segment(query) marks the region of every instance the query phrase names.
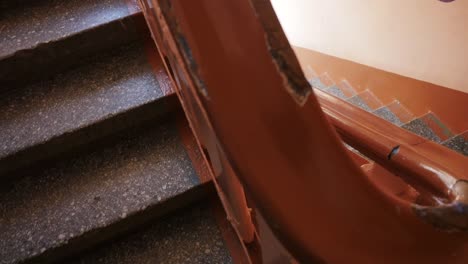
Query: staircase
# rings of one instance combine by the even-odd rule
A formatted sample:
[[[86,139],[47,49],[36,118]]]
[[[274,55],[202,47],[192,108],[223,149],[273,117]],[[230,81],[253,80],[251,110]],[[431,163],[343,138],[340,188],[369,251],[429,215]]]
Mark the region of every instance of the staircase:
[[[141,11],[134,0],[23,0],[19,1],[7,0],[0,4],[0,263],[217,263],[233,263],[236,256],[227,248],[234,233],[226,222],[212,183],[206,177],[195,142],[150,36]],[[416,118],[396,100],[385,106],[369,90],[357,94],[346,80],[335,84],[325,73],[310,80],[313,86],[341,98],[394,124],[437,142],[468,156],[468,132],[456,135],[432,112]]]
[[[171,90],[168,79],[145,24],[143,15],[136,2],[120,0],[44,0],[32,1],[1,1],[0,33],[0,263],[47,263],[51,262],[82,263],[229,263],[233,261],[225,243],[226,233],[233,232],[215,214],[223,213],[211,182],[203,177],[197,149],[175,94]]]
[[[395,125],[425,138],[433,141],[451,149],[463,155],[468,156],[468,130],[458,135],[451,132],[451,129],[444,124],[437,116],[436,113],[429,112],[421,116],[415,116],[403,105],[397,99],[389,104],[385,105],[368,89],[358,93],[354,90],[350,83],[346,80],[342,80],[338,83],[334,82],[326,72],[319,75],[313,74],[316,76],[309,80],[310,84],[315,88],[323,91],[350,103],[383,119]]]

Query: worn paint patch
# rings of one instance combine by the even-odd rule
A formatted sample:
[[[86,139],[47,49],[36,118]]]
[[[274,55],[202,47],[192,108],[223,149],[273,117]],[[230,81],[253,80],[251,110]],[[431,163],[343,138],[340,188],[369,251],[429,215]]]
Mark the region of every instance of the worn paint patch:
[[[455,198],[451,204],[433,207],[414,206],[413,209],[416,215],[426,222],[437,228],[447,232],[464,232],[468,231],[468,181],[462,180],[458,180],[453,186],[451,190]]]

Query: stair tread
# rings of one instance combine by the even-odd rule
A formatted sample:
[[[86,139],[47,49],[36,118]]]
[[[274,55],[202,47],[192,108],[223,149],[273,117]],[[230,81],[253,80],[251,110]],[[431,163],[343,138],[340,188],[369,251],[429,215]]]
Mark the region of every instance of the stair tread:
[[[398,118],[402,123],[400,126],[405,123],[407,123],[414,119],[414,115],[404,106],[403,106],[399,100],[394,100],[394,101],[387,105],[386,106],[394,115],[398,117]]]
[[[332,95],[342,99],[346,99],[348,98],[340,88],[336,85],[332,85],[332,86],[326,88],[324,91]]]
[[[427,139],[434,141],[441,144],[441,140],[437,135],[421,118],[417,118],[403,125],[402,124],[402,128],[421,136]]]
[[[15,53],[20,50],[24,50],[31,49],[41,43],[45,43],[72,35],[89,28],[131,15],[131,11],[124,0],[71,0],[67,1],[55,0],[48,1],[38,1],[34,4],[30,4],[16,8],[2,14],[0,21],[2,28],[0,32],[0,42],[2,45],[0,51],[0,58],[8,56]]]
[[[221,263],[225,264],[230,263],[234,263],[224,243],[209,206],[206,204],[200,204],[166,217],[160,220],[151,226],[139,232],[123,238],[83,255],[71,262],[72,263],[158,263]]]
[[[347,80],[344,79],[339,82],[338,83],[336,86],[339,87],[339,88],[345,96],[347,98],[349,98],[356,95],[357,94],[354,88],[353,87]]]
[[[443,145],[462,154],[466,156],[468,156],[468,132],[463,133],[465,134],[461,134],[451,138],[443,142]]]
[[[447,126],[432,112],[430,112],[420,118],[428,125],[428,127],[442,140],[440,141],[444,141],[454,136],[455,136]]]
[[[325,90],[327,87],[320,79],[320,77],[317,77],[310,79],[309,82],[313,88],[316,88],[321,90]]]
[[[116,55],[102,55],[95,58],[95,62],[80,67],[59,75],[50,81],[40,82],[15,91],[0,98],[0,128],[2,132],[0,136],[0,159],[36,144],[41,144],[57,136],[75,131],[81,128],[155,100],[163,96],[141,44],[137,43],[119,49]]]
[[[357,106],[366,111],[371,112],[372,110],[367,104],[359,95],[356,95],[346,100],[348,101],[348,102],[356,106]]]
[[[29,171],[7,191],[0,194],[0,258],[3,263],[10,263],[24,260],[61,246],[67,245],[71,240],[115,223],[149,207],[162,202],[193,188],[201,183],[179,138],[175,121],[170,120],[142,130],[131,129],[125,132],[112,144],[73,158],[58,162],[50,167],[35,171]]]
[[[403,124],[399,118],[387,107],[382,107],[372,112],[373,114],[378,116],[385,120],[390,122],[398,126],[402,126]]]

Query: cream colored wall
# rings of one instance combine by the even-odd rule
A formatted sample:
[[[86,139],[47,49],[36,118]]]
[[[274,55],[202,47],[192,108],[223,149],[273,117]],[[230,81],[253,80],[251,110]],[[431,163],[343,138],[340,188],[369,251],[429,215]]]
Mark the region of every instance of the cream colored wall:
[[[450,3],[443,3],[436,0],[271,0],[286,33],[292,44],[406,76],[463,91],[468,93],[468,0],[456,0]]]

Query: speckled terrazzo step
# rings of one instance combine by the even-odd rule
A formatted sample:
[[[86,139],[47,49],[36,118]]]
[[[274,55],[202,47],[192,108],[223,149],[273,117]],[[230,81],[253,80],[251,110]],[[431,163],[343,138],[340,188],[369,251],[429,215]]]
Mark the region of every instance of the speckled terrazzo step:
[[[314,88],[322,90],[325,90],[327,87],[320,79],[319,77],[314,77],[309,80],[310,85]]]
[[[380,108],[384,106],[380,101],[371,91],[367,90],[364,91],[359,93],[347,99],[348,102],[358,107],[369,112],[371,112]]]
[[[354,96],[346,100],[348,101],[348,102],[366,111],[371,112],[372,110],[362,98],[361,96],[357,95]]]
[[[87,56],[130,42],[138,38],[139,34],[135,26],[138,21],[143,19],[142,13],[124,0],[41,0],[39,1],[29,1],[25,4],[3,10],[0,19],[0,90],[11,89],[34,80],[44,78],[71,66],[84,63]]]
[[[192,206],[162,219],[146,229],[139,232],[123,238],[83,255],[69,262],[76,264],[80,263],[84,264],[91,263],[126,263],[130,264],[137,263],[162,263],[193,264],[203,264],[208,263],[225,264],[234,263],[226,247],[208,204],[205,203]]]
[[[313,88],[321,90],[339,98],[345,100],[351,97],[356,95],[355,91],[348,81],[344,80],[340,81],[340,82],[335,84],[330,78],[327,73],[320,76],[316,77],[310,79],[309,82]]]
[[[0,156],[0,174],[7,172],[30,163],[61,153],[124,128],[144,122],[170,110],[170,101],[176,101],[175,96],[164,97],[145,54],[142,43],[136,43],[116,49],[113,53],[94,56],[93,62],[57,75],[53,79],[18,89],[0,97]]]
[[[319,76],[317,76],[310,79],[309,82],[313,88],[319,89],[321,90],[325,90],[329,87],[334,85],[335,84],[334,82],[327,73],[323,73]]]
[[[433,131],[425,121],[423,117],[421,117],[413,120],[401,126],[403,128],[418,135],[435,142],[440,143],[442,142],[441,138]]]
[[[466,131],[466,132],[448,139],[449,140],[444,141],[443,144],[445,146],[466,156],[468,156],[468,131]]]
[[[334,96],[339,98],[344,99],[348,98],[340,88],[336,85],[332,85],[323,90],[324,91]]]
[[[180,139],[175,118],[170,118],[166,121],[156,122],[148,127],[137,129],[133,128],[122,133],[107,144],[92,151],[52,163],[49,167],[25,172],[22,178],[0,193],[0,263],[15,263],[27,260],[33,263],[41,263],[59,259],[92,247],[101,242],[138,227],[148,221],[168,212],[214,193],[214,188],[211,182],[201,184]],[[191,230],[197,234],[213,230]]]
[[[402,127],[408,130],[425,138],[429,139],[438,143],[441,143],[455,136],[447,126],[441,121],[439,119],[434,113],[430,112],[426,114],[403,125]]]
[[[454,135],[451,131],[434,113],[430,112],[423,116],[417,118],[397,100],[385,105],[369,90],[367,90],[357,93],[351,85],[345,79],[337,84],[326,74],[318,75],[311,69],[312,74],[309,82],[313,88],[318,89],[344,100],[395,125],[403,128],[423,137],[441,144],[468,157],[468,131],[460,135]]]
[[[397,115],[390,110],[389,107],[385,106],[384,106],[372,112],[374,115],[378,116],[383,119],[398,126],[402,126],[403,124],[403,122],[399,119]]]
[[[429,113],[421,117],[420,117],[434,132],[441,140],[442,141],[444,141],[456,135],[452,133],[452,132],[450,128],[449,128],[437,117],[435,113],[431,112],[429,112]]]

